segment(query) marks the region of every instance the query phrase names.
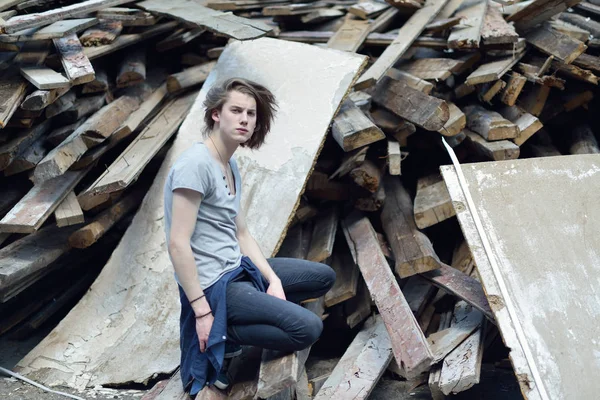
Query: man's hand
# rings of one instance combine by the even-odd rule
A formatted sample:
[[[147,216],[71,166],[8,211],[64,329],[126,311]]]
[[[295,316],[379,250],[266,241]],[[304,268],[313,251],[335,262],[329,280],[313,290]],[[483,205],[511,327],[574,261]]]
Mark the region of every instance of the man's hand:
[[[212,314],[209,314],[201,318],[196,318],[196,326],[195,324],[197,335],[199,340],[200,350],[203,354],[205,352],[210,332],[213,324],[214,318]]]
[[[273,296],[283,300],[287,300],[280,280],[276,279],[271,281],[266,293]]]

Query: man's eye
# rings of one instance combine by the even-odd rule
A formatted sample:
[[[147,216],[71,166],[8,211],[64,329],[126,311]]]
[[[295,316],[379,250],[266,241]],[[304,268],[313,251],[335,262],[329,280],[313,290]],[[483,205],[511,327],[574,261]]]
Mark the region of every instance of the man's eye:
[[[249,114],[248,112],[248,115],[253,116],[256,114],[254,112],[250,112]]]

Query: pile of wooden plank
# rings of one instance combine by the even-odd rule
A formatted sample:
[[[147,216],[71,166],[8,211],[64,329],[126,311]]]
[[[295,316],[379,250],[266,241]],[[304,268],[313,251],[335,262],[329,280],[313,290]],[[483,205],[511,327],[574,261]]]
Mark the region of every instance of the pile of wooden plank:
[[[567,154],[600,153],[597,121],[593,118],[600,67],[600,5],[595,1],[386,0],[343,1],[207,0],[204,7],[192,1],[142,1],[92,0],[49,10],[46,3],[23,7],[27,2],[11,2],[2,15],[0,42],[3,89],[0,111],[0,192],[0,316],[0,331],[25,335],[41,325],[40,313],[48,317],[64,304],[88,288],[93,278],[68,265],[92,261],[100,248],[110,252],[117,243],[100,237],[139,206],[154,173],[188,109],[229,39],[247,40],[265,35],[370,56],[371,61],[338,111],[278,254],[327,263],[337,272],[336,286],[324,297],[304,304],[324,319],[325,335],[312,349],[288,355],[250,349],[230,368],[235,381],[228,393],[229,398],[316,399],[385,398],[422,388],[435,399],[468,390],[480,381],[483,351],[502,346],[494,318],[494,300],[485,297],[472,257],[455,217],[456,210],[439,172],[440,165],[451,164],[444,141],[462,162],[496,161]],[[167,384],[159,382],[148,398],[179,398],[182,388],[177,374]],[[66,271],[80,280],[68,288],[42,286],[43,278]],[[347,347],[333,358],[322,349],[329,342],[328,331],[350,338]],[[204,390],[198,398],[220,398],[224,393]],[[518,379],[526,394],[528,380]],[[14,313],[15,303],[25,310]]]

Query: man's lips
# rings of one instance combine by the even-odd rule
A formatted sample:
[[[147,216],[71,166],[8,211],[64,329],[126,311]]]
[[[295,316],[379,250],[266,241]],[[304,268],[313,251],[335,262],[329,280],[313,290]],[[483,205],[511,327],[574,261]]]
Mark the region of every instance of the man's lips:
[[[248,132],[248,130],[244,128],[237,128],[238,131],[246,133]]]

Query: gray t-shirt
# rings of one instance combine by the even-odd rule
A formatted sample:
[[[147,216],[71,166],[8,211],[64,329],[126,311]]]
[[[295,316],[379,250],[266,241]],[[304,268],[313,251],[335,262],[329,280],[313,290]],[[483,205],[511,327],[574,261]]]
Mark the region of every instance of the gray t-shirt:
[[[202,201],[197,214],[195,227],[191,239],[191,246],[197,268],[200,283],[203,289],[207,288],[217,281],[221,276],[239,266],[242,256],[236,234],[235,218],[238,214],[240,206],[241,184],[241,179],[236,161],[232,158],[230,164],[232,170],[236,188],[235,195],[231,192],[222,169],[217,161],[212,157],[204,143],[195,143],[178,158],[172,167],[166,181],[164,193],[164,201],[165,229],[168,244],[171,230],[173,191],[179,188],[186,188],[202,193]],[[177,275],[174,276],[179,284]]]

